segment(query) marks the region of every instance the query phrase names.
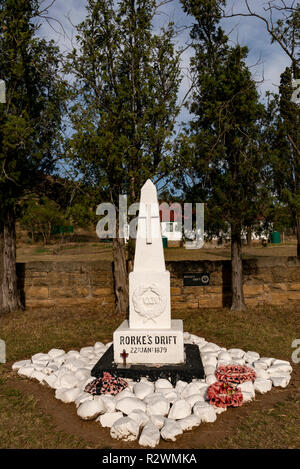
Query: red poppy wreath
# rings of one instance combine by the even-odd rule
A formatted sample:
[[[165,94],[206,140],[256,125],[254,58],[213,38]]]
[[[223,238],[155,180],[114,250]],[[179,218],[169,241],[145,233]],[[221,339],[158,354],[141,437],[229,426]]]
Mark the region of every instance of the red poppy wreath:
[[[239,365],[222,365],[217,368],[215,375],[217,380],[222,382],[240,384],[247,381],[251,381],[253,382],[256,378],[256,374],[254,370],[248,367]]]
[[[209,386],[207,393],[207,397],[211,405],[224,408],[227,408],[228,406],[237,407],[241,406],[243,402],[243,396],[241,390],[233,384],[218,381]]]

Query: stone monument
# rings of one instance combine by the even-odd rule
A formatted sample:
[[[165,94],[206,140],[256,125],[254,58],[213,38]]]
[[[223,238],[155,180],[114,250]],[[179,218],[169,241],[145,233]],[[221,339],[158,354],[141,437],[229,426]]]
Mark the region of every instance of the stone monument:
[[[184,363],[183,328],[182,320],[171,320],[170,293],[170,273],[165,268],[164,255],[160,225],[159,208],[156,189],[151,180],[147,180],[141,191],[140,208],[139,212],[134,263],[134,269],[129,276],[129,321],[125,320],[114,333],[113,341],[114,347],[114,363],[119,364],[124,363],[124,356],[127,364],[177,364]]]
[[[134,263],[134,268],[129,277],[129,319],[124,321],[115,331],[113,335],[113,343],[91,371],[91,376],[102,377],[104,371],[109,372],[120,377],[126,377],[137,380],[142,376],[147,376],[152,380],[162,377],[171,379],[173,385],[179,379],[190,381],[194,378],[204,378],[204,373],[198,345],[184,344],[182,320],[171,320],[170,291],[170,273],[165,268],[165,263],[161,232],[157,191],[151,180],[147,180],[141,191]]]

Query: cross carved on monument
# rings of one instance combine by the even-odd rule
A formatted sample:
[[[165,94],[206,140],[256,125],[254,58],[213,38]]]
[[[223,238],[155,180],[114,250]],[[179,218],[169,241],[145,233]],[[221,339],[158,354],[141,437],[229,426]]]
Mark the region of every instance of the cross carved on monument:
[[[140,219],[144,219],[146,222],[146,244],[152,244],[152,228],[151,223],[152,219],[159,218],[157,215],[152,215],[151,212],[151,203],[146,203],[145,206],[146,210],[146,214],[144,215],[140,215],[139,217]]]
[[[126,353],[125,348],[122,353],[120,355],[123,359],[123,365],[126,366],[126,358],[128,357],[128,353]]]

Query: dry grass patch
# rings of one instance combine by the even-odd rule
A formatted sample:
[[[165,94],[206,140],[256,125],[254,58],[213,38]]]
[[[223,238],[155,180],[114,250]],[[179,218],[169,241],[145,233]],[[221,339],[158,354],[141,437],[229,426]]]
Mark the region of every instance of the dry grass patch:
[[[110,440],[108,429],[102,429],[92,422],[82,425],[71,404],[67,406],[63,403],[58,409],[53,390],[19,377],[11,369],[12,363],[18,360],[29,358],[37,352],[47,352],[52,348],[61,348],[67,351],[73,349],[78,350],[82,347],[92,345],[97,341],[107,342],[112,340],[113,331],[117,328],[124,318],[110,313],[99,307],[78,306],[35,309],[4,315],[0,317],[0,338],[6,341],[7,351],[7,363],[0,365],[0,435],[2,448],[104,448],[117,447],[134,448],[138,447],[137,443],[124,444]],[[241,409],[231,409],[219,416],[215,424],[204,424],[194,431],[186,433],[177,439],[176,443],[161,442],[160,448],[202,448],[206,447],[239,448],[294,448],[299,447],[300,426],[299,421],[299,388],[300,380],[299,365],[294,364],[291,384],[284,390],[277,388],[262,396],[258,395],[253,402],[245,404]],[[237,313],[227,309],[200,309],[192,312],[180,311],[172,314],[173,318],[181,318],[184,322],[184,330],[198,335],[227,348],[235,347],[259,352],[261,356],[273,357],[290,360],[293,350],[291,346],[293,340],[300,337],[300,310],[298,306],[278,307],[251,307],[245,312]],[[61,409],[66,409],[64,419],[58,424],[56,418]],[[46,394],[50,405],[43,401]],[[66,424],[69,416],[72,424]]]

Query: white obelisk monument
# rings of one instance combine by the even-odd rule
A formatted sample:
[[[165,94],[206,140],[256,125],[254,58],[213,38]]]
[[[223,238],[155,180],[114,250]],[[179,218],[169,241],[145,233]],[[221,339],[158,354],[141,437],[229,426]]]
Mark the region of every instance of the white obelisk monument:
[[[134,264],[134,269],[129,276],[129,321],[125,320],[115,332],[113,340],[114,348],[114,363],[119,364],[145,364],[150,365],[177,364],[184,363],[183,324],[181,320],[171,320],[170,293],[170,273],[165,268],[165,263],[161,232],[157,191],[150,179],[142,186]]]

